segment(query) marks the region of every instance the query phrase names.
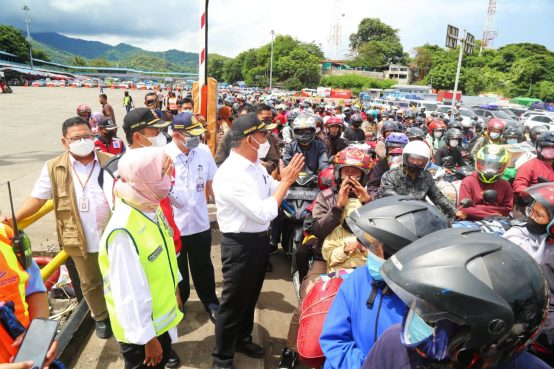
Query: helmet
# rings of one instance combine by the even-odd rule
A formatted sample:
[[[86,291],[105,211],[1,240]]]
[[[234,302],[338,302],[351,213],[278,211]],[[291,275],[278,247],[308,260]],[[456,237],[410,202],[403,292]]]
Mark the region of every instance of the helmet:
[[[549,212],[550,217],[552,218],[551,222],[547,226],[547,232],[550,237],[554,237],[554,186],[550,183],[540,183],[529,187],[525,190],[525,194],[531,197],[533,200],[538,202],[545,206]]]
[[[396,132],[398,129],[396,122],[388,120],[389,121],[385,121],[382,127],[382,135],[385,136],[385,133],[388,132]]]
[[[411,109],[406,109],[404,112],[404,118],[409,119],[409,118],[413,118],[415,115],[414,111]]]
[[[427,166],[430,160],[431,153],[429,147],[424,141],[410,141],[403,149],[402,158],[403,166],[408,169],[423,171]],[[410,158],[415,159],[422,159],[422,164],[418,165],[413,163],[409,161]]]
[[[313,115],[304,113],[297,116],[294,120],[291,127],[293,132],[293,136],[301,145],[306,146],[310,144],[315,138],[316,132],[316,121]],[[310,131],[302,134],[297,131],[307,129]]]
[[[430,113],[430,116],[434,118],[437,118],[438,117],[438,113],[435,111],[434,111]]]
[[[342,118],[336,116],[332,116],[325,122],[325,126],[327,129],[332,126],[338,126],[342,129],[344,127]]]
[[[455,121],[451,121],[447,124],[447,128],[450,129],[454,128],[462,130],[462,126],[460,122],[461,121],[453,120]]]
[[[416,116],[415,119],[416,124],[419,125],[424,124],[424,118],[420,116]]]
[[[545,126],[536,126],[530,129],[530,131],[529,136],[532,144],[535,145],[538,137],[539,136],[543,133],[549,131],[549,130],[550,129]]]
[[[423,141],[425,137],[425,135],[421,128],[415,127],[411,127],[406,130],[406,136],[408,137],[409,141],[415,140],[419,140]]]
[[[350,123],[354,126],[358,126],[359,127],[363,123],[363,119],[361,115],[359,114],[356,114],[352,115]]]
[[[78,116],[83,116],[85,113],[86,115],[89,119],[92,113],[91,107],[85,104],[81,104],[77,106],[76,112]]]
[[[481,148],[477,153],[475,157],[475,161],[476,167],[480,181],[488,184],[496,182],[505,170],[509,162],[510,156],[509,154],[501,145],[489,144]]]
[[[450,128],[446,133],[446,144],[449,145],[449,141],[452,140],[461,140],[463,137],[463,133],[460,129],[456,128]]]
[[[335,183],[334,170],[333,166],[329,166],[322,170],[321,170],[318,176],[318,185],[320,190],[323,191],[323,190],[335,187]]]
[[[410,309],[403,325],[403,344],[409,347],[417,347],[425,351],[425,344],[431,340],[445,340],[446,356],[459,367],[467,368],[500,367],[502,363],[526,348],[538,334],[546,316],[548,305],[548,286],[540,267],[526,251],[504,238],[481,232],[477,229],[459,228],[440,230],[417,240],[397,253],[383,264],[380,270],[384,281]],[[410,327],[414,327],[412,318],[419,316],[425,323],[434,325],[433,333],[426,338],[410,341]],[[422,352],[432,357],[434,353]]]
[[[374,163],[371,157],[365,150],[356,147],[350,146],[339,152],[335,155],[333,161],[335,183],[340,186],[342,182],[340,174],[340,170],[345,167],[353,167],[361,169],[363,173],[360,183],[363,186],[365,186],[369,177],[369,173],[374,164]]]
[[[406,196],[395,195],[374,200],[352,212],[346,220],[347,225],[362,244],[371,247],[369,240],[374,238],[383,243],[385,255],[388,257],[419,238],[434,232],[448,227],[448,221],[444,214],[431,204]]]
[[[407,145],[409,141],[407,136],[403,133],[393,132],[385,139],[385,145],[386,149],[393,148],[402,148]]]
[[[448,125],[450,121],[450,118],[447,116],[446,116],[442,118],[442,122],[446,125]]]
[[[429,124],[429,134],[432,135],[433,135],[435,130],[439,130],[446,131],[447,127],[445,123],[440,120],[436,119]]]
[[[489,133],[492,129],[499,130],[502,132],[504,131],[506,124],[503,120],[495,118],[491,118],[488,122],[486,128]]]
[[[292,111],[288,113],[287,120],[289,124],[293,124],[291,123],[297,118],[299,114],[298,111]]]
[[[554,146],[554,132],[547,131],[538,136],[536,146],[537,153],[540,159],[545,159],[549,160],[554,158],[554,154],[549,148],[548,152],[544,152],[544,147]]]
[[[468,119],[463,119],[461,122],[462,127],[465,128],[470,128],[474,126],[476,121],[479,119],[475,116],[475,117]]]
[[[352,114],[352,112],[350,108],[349,107],[345,107],[342,111],[343,114],[348,115]]]
[[[230,95],[226,97],[224,101],[224,104],[228,106],[232,106],[235,101],[235,99],[231,96]]]
[[[514,125],[508,125],[504,131],[502,136],[503,136],[504,143],[508,144],[512,144],[522,142],[523,140],[523,134],[519,127],[517,125],[513,124]]]

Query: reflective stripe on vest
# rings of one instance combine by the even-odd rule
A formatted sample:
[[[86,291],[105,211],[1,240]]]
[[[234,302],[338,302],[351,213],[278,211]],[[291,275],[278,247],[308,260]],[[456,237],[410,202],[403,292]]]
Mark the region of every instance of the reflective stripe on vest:
[[[10,301],[14,302],[15,308],[15,315],[24,327],[27,328],[30,322],[28,308],[25,297],[26,289],[29,279],[29,275],[20,265],[10,243],[0,242],[0,301]],[[10,239],[13,235],[13,231],[4,224],[0,224],[0,235],[4,238]]]
[[[178,279],[178,266],[173,241],[168,230],[169,226],[162,212],[158,208],[157,217],[157,224],[141,213],[124,202],[120,202],[112,216],[104,232],[99,253],[99,263],[104,282],[104,293],[114,335],[119,342],[129,343],[126,337],[125,332],[117,315],[116,306],[119,301],[114,301],[109,273],[110,267],[109,254],[113,236],[120,232],[126,232],[133,241],[135,249],[148,281],[149,289],[152,300],[152,323],[157,337],[175,326],[183,319],[183,314],[178,308],[176,296],[176,290]]]

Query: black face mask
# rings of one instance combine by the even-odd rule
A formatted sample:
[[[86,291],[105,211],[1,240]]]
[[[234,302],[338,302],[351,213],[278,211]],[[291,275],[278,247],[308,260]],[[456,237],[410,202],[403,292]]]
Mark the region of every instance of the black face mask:
[[[115,138],[115,131],[108,131],[103,134],[104,138],[109,139],[107,140],[111,140],[114,136]]]
[[[532,234],[537,235],[541,235],[546,233],[547,229],[547,224],[539,224],[534,220],[532,218],[528,218],[527,220],[526,227],[528,231]]]

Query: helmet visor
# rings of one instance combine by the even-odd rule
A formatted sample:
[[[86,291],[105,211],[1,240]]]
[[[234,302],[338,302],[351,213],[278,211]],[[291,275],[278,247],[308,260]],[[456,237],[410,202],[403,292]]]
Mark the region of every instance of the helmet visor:
[[[506,162],[501,162],[501,157],[494,155],[486,155],[486,158],[478,159],[476,163],[477,170],[482,173],[489,175],[493,175],[498,173],[503,172],[507,164]]]
[[[405,154],[405,159],[406,163],[412,166],[414,166],[420,169],[425,169],[427,165],[429,160],[428,157],[422,155],[412,154]]]

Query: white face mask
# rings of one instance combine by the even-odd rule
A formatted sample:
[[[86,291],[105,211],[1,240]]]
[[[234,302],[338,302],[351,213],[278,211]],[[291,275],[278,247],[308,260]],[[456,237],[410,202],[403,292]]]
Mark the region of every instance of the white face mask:
[[[186,113],[191,113],[192,115],[193,111],[191,110],[187,109],[185,110],[181,110],[181,112]]]
[[[258,159],[264,159],[267,155],[268,152],[270,148],[270,145],[268,141],[266,140],[267,141],[263,143],[259,143],[253,136],[252,138],[259,146],[258,150],[257,148],[257,153]]]
[[[516,139],[508,139],[506,140],[507,144],[517,144],[518,142],[518,140]]]
[[[157,136],[153,137],[149,137],[143,136],[145,137],[151,142],[151,146],[154,147],[163,147],[167,144],[167,140],[164,134],[160,132]]]
[[[490,138],[495,140],[499,138],[500,137],[500,133],[496,132],[491,132],[490,134]]]
[[[449,143],[450,147],[457,147],[458,145],[458,140],[450,140]]]
[[[94,149],[94,141],[91,139],[83,139],[69,143],[69,151],[76,156],[81,157],[85,157],[92,153]]]
[[[435,138],[441,138],[443,136],[443,132],[441,131],[435,131],[433,134]]]

